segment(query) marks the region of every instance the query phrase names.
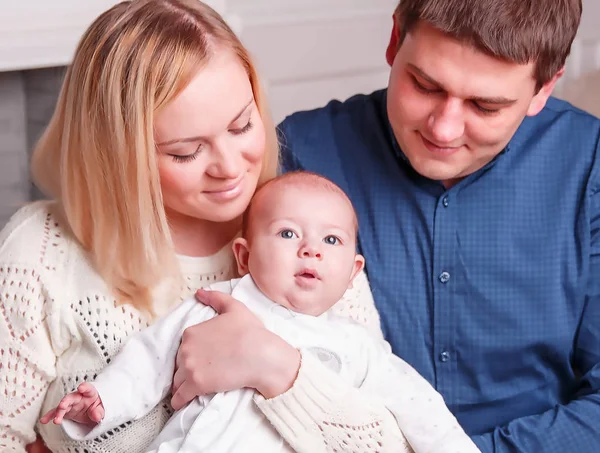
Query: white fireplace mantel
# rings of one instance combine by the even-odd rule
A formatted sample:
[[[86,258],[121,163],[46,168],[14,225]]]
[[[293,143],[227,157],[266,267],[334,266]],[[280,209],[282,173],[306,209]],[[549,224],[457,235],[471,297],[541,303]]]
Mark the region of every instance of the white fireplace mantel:
[[[79,40],[87,27],[98,15],[121,0],[57,0],[53,1],[41,0],[0,0],[0,71],[22,70],[65,65],[69,63]],[[210,0],[205,1],[220,12],[224,11],[225,0]]]

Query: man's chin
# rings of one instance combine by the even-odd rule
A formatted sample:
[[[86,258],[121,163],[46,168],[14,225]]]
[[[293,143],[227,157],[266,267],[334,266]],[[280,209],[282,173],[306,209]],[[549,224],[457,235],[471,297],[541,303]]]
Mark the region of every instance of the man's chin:
[[[432,163],[427,162],[425,165],[413,165],[414,170],[422,176],[428,179],[436,181],[443,181],[454,180],[458,178],[461,173],[458,169],[449,168],[445,165],[441,167],[438,162]]]

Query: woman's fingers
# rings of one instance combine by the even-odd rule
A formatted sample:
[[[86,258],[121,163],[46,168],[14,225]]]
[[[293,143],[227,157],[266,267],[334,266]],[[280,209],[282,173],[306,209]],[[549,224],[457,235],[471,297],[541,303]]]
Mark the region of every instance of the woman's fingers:
[[[178,388],[176,392],[173,396],[171,400],[171,404],[174,410],[178,410],[185,406],[189,402],[194,399],[197,395],[197,391],[188,381],[184,381]]]

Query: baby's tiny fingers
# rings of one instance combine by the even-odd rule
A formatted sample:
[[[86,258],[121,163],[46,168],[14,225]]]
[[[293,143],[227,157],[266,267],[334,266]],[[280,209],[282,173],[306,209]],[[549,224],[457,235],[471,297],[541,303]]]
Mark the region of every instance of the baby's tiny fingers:
[[[94,397],[97,393],[97,392],[94,386],[86,382],[80,384],[77,390],[82,396],[87,397]]]
[[[55,417],[56,409],[52,409],[40,418],[40,423],[45,424],[49,423],[51,419],[52,420]]]
[[[57,408],[54,418],[54,424],[61,424],[64,418],[64,417],[68,410],[59,408],[58,410]]]
[[[98,404],[98,406],[91,408],[88,412],[89,417],[92,421],[97,423],[101,422],[104,417],[104,410],[102,406]]]

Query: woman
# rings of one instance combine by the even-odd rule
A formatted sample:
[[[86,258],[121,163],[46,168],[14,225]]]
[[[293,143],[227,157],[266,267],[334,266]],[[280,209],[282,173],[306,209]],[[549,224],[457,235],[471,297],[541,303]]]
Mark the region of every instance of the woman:
[[[19,211],[0,234],[0,273],[2,285],[0,304],[0,365],[3,377],[0,386],[0,450],[21,452],[34,440],[37,418],[83,380],[92,379],[110,360],[130,334],[141,329],[180,300],[207,283],[235,277],[230,242],[239,233],[241,217],[257,186],[275,175],[277,164],[277,140],[254,67],[246,50],[217,13],[196,0],[143,0],[120,3],[99,17],[84,34],[66,76],[54,116],[36,148],[32,163],[33,178],[54,200],[35,203]],[[370,402],[311,357],[301,357],[299,352],[263,327],[242,305],[217,296],[207,301],[224,314],[205,324],[188,329],[181,347],[174,405],[179,406],[195,395],[245,387],[255,388],[264,398],[256,398],[260,408],[297,451],[340,451],[349,442],[361,442],[358,451],[381,451],[378,442],[393,450],[404,441],[385,407]],[[172,413],[168,400],[145,416],[91,442],[75,444],[55,425],[36,426],[48,448],[54,452],[143,452]],[[338,310],[376,327],[378,320],[364,275],[350,300],[339,304]]]

